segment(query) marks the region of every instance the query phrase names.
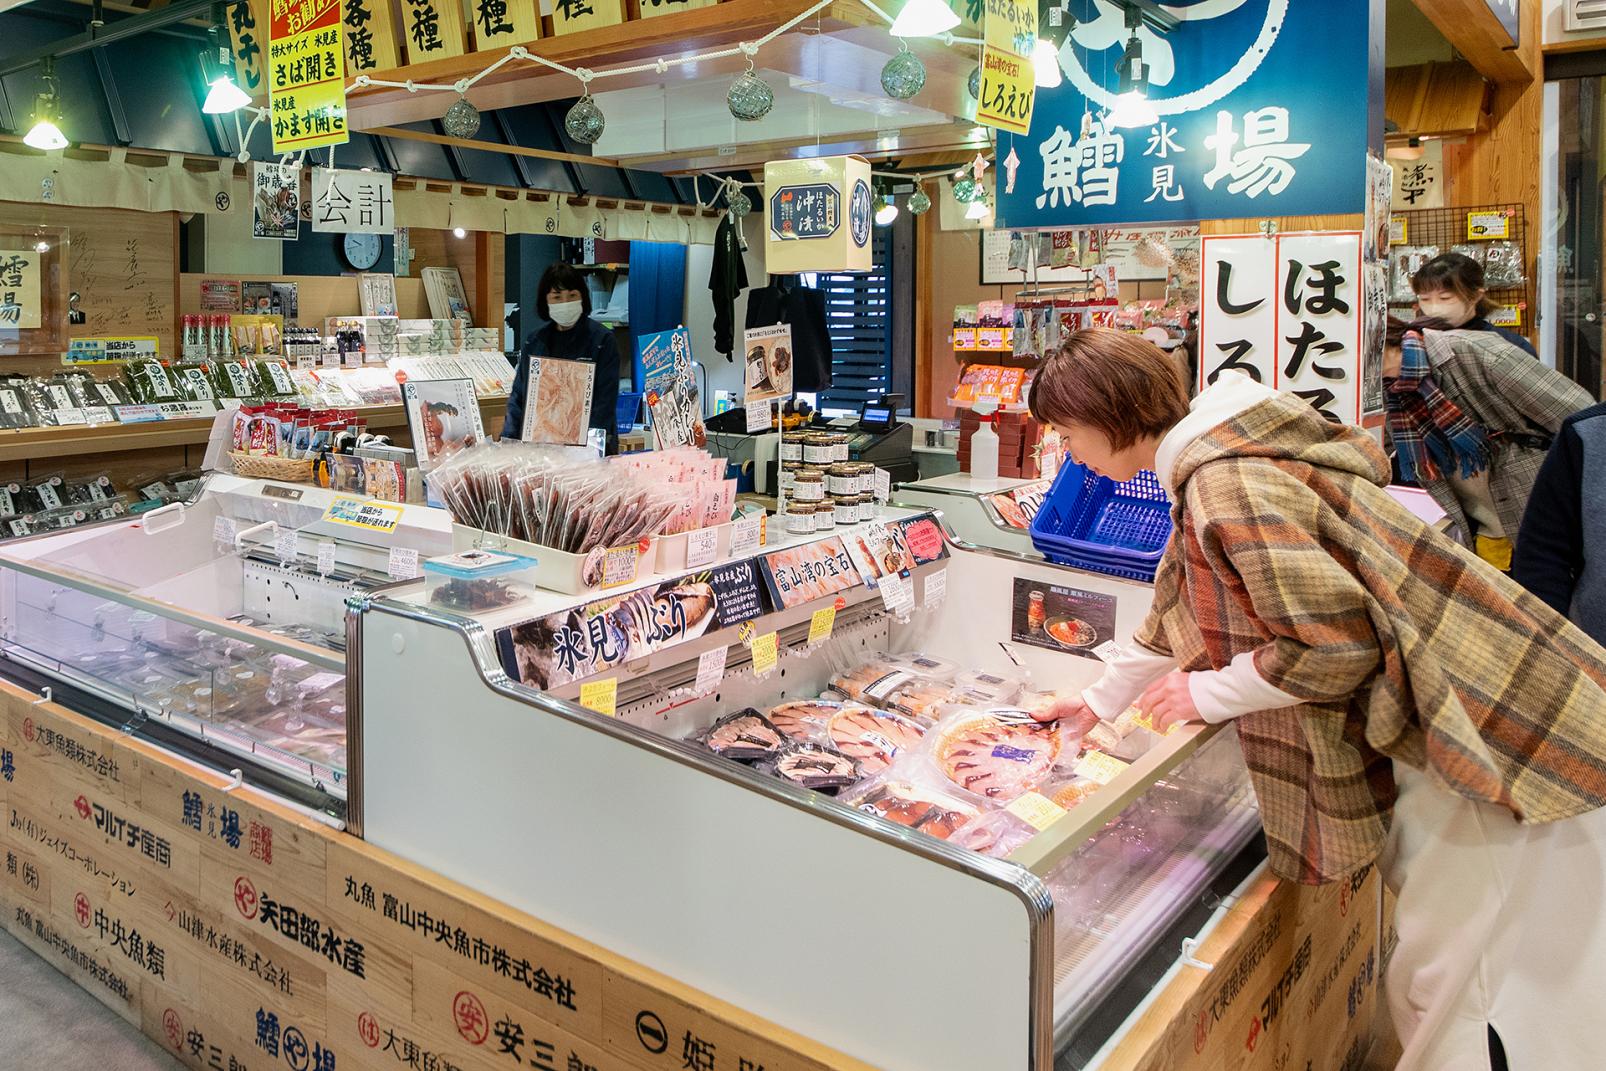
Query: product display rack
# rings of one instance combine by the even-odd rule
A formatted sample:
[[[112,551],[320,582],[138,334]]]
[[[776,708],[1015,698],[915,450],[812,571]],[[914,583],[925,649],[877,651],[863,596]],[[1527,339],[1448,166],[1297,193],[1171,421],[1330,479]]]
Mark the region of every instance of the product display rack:
[[[1488,296],[1502,306],[1516,306],[1522,311],[1522,323],[1516,330],[1525,334],[1532,330],[1531,312],[1534,308],[1532,271],[1528,270],[1525,207],[1520,202],[1397,211],[1390,216],[1403,216],[1407,223],[1407,240],[1403,246],[1437,246],[1441,253],[1450,251],[1453,246],[1482,244],[1480,240],[1470,239],[1467,233],[1467,217],[1476,213],[1504,213],[1510,219],[1510,234],[1507,239],[1524,251],[1525,281],[1521,287],[1489,287]],[[1390,300],[1389,305],[1396,310],[1408,310],[1414,302]]]

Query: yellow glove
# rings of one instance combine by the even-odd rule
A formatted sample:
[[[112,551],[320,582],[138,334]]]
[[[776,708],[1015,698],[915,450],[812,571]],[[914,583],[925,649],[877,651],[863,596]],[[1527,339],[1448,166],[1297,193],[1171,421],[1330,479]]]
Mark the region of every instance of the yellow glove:
[[[1478,557],[1504,572],[1510,572],[1513,549],[1510,539],[1503,537],[1493,537],[1478,535],[1475,541],[1475,551]]]

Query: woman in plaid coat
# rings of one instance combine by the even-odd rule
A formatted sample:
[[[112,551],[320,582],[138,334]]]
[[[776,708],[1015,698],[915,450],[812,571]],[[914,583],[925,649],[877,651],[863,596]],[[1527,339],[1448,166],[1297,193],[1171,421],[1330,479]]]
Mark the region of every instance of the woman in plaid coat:
[[[1030,394],[1033,414],[1058,430],[1075,460],[1119,482],[1152,467],[1172,497],[1175,533],[1159,569],[1151,615],[1097,684],[1049,712],[1087,726],[1137,703],[1163,728],[1182,721],[1234,722],[1260,805],[1271,865],[1283,877],[1307,883],[1333,882],[1377,862],[1397,894],[1398,945],[1386,978],[1390,1005],[1405,1050],[1400,1069],[1442,1071],[1501,1066],[1500,1044],[1520,1068],[1606,1068],[1606,1034],[1587,1028],[1606,983],[1606,810],[1606,652],[1545,604],[1446,536],[1425,525],[1387,493],[1389,463],[1367,432],[1330,423],[1304,402],[1230,372],[1190,402],[1178,365],[1142,339],[1112,331],[1082,331],[1045,362]]]

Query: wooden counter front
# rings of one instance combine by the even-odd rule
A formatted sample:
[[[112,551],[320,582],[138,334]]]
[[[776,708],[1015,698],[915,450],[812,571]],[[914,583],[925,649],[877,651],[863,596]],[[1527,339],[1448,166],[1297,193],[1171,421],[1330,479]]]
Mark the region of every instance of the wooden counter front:
[[[0,852],[0,925],[193,1069],[392,1070],[474,1071],[682,1071],[686,1068],[744,1071],[868,1071],[865,1066],[306,817],[143,743],[0,681]]]

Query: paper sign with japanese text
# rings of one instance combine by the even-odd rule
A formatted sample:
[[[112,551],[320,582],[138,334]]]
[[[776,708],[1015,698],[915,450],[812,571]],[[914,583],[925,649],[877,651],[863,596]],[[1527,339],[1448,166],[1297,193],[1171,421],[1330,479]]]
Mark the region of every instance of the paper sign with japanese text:
[[[621,24],[624,20],[624,7],[622,0],[543,0],[543,8],[550,6],[554,34],[559,36],[576,32]]]
[[[402,516],[403,506],[399,504],[353,498],[341,498],[334,501],[323,514],[322,520],[379,533],[388,533],[396,528]]]
[[[380,70],[390,70],[401,65],[397,47],[390,5],[380,0],[342,0],[342,18],[347,74],[354,75]]]
[[[273,153],[280,154],[347,142],[344,56],[340,0],[269,0],[269,58],[268,69]]]
[[[132,359],[157,357],[159,352],[159,340],[157,336],[129,336],[127,337],[77,338],[70,341],[68,351],[63,357],[63,365],[97,364],[116,364]],[[102,395],[102,399],[110,405],[116,402],[116,394]]]
[[[465,50],[463,17],[461,3],[456,0],[401,0],[401,36],[405,44],[408,64],[460,56]]]
[[[393,176],[387,172],[312,168],[311,230],[320,233],[353,233],[392,234],[395,227]]]
[[[299,177],[299,167],[267,161],[252,161],[249,173],[253,212],[253,238],[293,241],[299,237],[301,195]]]
[[[861,583],[859,574],[841,538],[831,537],[819,541],[772,552],[759,559],[775,607],[791,608],[857,586]]]
[[[228,25],[233,47],[236,84],[255,99],[260,99],[267,89],[267,68],[266,57],[267,35],[267,0],[244,0],[233,5],[228,11]]]
[[[778,659],[778,634],[772,631],[757,636],[753,639],[750,650],[754,675],[764,677],[775,669]]]
[[[606,716],[614,716],[616,712],[618,680],[612,677],[601,680],[585,682],[581,685],[579,701],[580,705],[588,709]]]
[[[1034,69],[1030,57],[987,44],[982,51],[980,90],[976,108],[976,123],[1023,135],[1030,131],[1035,95]]]
[[[694,374],[689,331],[682,327],[670,331],[641,335],[637,343],[656,450],[685,445],[702,446],[707,440]]]
[[[1036,90],[1035,116],[1028,134],[1001,131],[996,148],[1001,173],[996,223],[1014,228],[1124,225],[1151,222],[1363,212],[1367,193],[1366,153],[1382,140],[1382,8],[1368,0],[1329,0],[1325,3],[1255,0],[1166,6],[1178,24],[1161,31],[1145,19],[1134,31],[1125,27],[1124,5],[1100,0],[1067,0],[1064,41],[1055,53],[1061,84]],[[1141,48],[1150,114],[1139,114],[1122,96],[1123,57],[1133,37]]]
[[[34,250],[0,249],[0,329],[38,329],[42,323],[42,294],[40,276],[40,254]]]
[[[468,0],[476,52],[532,42],[539,38],[540,12],[537,6],[539,0]]]

